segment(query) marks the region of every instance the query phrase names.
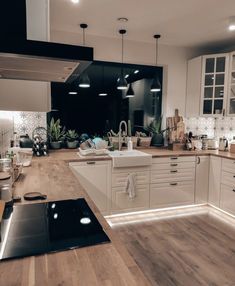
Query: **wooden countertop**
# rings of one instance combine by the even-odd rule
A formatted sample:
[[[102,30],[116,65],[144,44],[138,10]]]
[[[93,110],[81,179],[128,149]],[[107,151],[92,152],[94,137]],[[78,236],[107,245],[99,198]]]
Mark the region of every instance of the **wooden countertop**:
[[[111,240],[111,243],[55,253],[0,262],[0,285],[9,286],[17,285],[28,286],[34,285],[43,286],[65,285],[74,286],[99,286],[103,285],[134,286],[138,285],[142,286],[150,284],[135,262],[119,239],[114,233],[96,207],[72,173],[69,168],[68,163],[72,158],[76,158],[74,152],[52,152],[49,157],[33,158],[31,167],[23,168],[23,173],[19,180],[15,185],[15,193],[21,195],[27,192],[34,191],[39,191],[48,195],[48,201],[76,198],[85,198]],[[22,203],[33,203],[22,200]]]

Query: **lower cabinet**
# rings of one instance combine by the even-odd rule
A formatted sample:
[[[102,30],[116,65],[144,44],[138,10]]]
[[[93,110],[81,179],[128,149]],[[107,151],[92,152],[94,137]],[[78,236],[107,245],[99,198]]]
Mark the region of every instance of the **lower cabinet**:
[[[194,181],[181,181],[179,182],[174,182],[155,184],[151,184],[150,191],[150,208],[160,208],[178,206],[190,204],[194,204]]]
[[[145,184],[147,185],[137,185],[136,190],[136,195],[135,197],[131,199],[129,198],[127,193],[126,192],[125,187],[120,187],[112,188],[112,211],[113,213],[121,211],[130,211],[143,210],[149,208],[149,184]]]
[[[220,193],[221,175],[221,167],[222,159],[218,157],[211,157],[210,160],[209,179],[209,193],[208,202],[213,205],[217,207],[219,207],[220,203]]]
[[[111,186],[111,161],[88,161],[86,162],[74,162],[69,164],[73,172],[90,197],[98,208],[103,214],[108,214],[110,206],[110,202],[111,196],[110,192]]]
[[[207,203],[208,199],[209,178],[209,163],[210,157],[208,156],[197,156],[196,159],[196,170],[195,189],[195,203],[198,204]]]
[[[233,215],[235,215],[235,185],[234,187],[227,185],[221,184],[221,191],[220,208],[223,210]]]

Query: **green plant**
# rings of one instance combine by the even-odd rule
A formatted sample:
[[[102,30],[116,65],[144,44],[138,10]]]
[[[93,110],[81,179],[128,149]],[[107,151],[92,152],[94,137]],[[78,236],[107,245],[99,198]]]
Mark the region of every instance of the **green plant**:
[[[154,134],[160,134],[164,133],[164,132],[169,129],[166,129],[162,130],[161,128],[162,122],[162,118],[161,116],[156,119],[152,120],[152,122],[144,129],[147,131],[151,134],[151,133]]]
[[[70,142],[76,141],[78,137],[78,135],[75,130],[68,130],[66,134],[66,139]]]
[[[50,142],[54,142],[63,141],[65,137],[65,128],[62,128],[61,124],[60,126],[60,119],[59,119],[55,121],[53,117],[52,118],[48,126],[48,134],[49,140]]]

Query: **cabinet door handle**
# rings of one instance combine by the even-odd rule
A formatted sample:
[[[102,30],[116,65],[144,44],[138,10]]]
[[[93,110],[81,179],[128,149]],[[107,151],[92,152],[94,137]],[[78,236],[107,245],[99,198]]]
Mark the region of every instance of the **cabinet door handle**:
[[[172,170],[169,172],[173,173],[177,173],[179,171],[177,170]]]
[[[89,161],[85,163],[89,164],[87,165],[93,165],[97,163],[94,161]]]
[[[223,114],[221,115],[225,116],[225,109],[223,109]]]
[[[200,158],[198,155],[197,160],[197,164],[200,164],[201,159]]]
[[[175,186],[179,184],[177,183],[170,183],[171,186]]]
[[[179,158],[177,157],[172,157],[169,159],[173,160],[177,160]]]
[[[173,167],[178,166],[178,165],[176,162],[175,164],[173,163],[169,165]]]

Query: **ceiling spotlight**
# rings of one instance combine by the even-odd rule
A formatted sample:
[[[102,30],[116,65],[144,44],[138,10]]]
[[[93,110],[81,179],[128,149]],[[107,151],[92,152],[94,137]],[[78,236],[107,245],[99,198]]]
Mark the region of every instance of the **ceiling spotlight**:
[[[135,74],[139,73],[139,70],[135,70],[134,73]]]
[[[79,0],[71,0],[72,3],[77,4],[79,3]]]
[[[235,31],[235,16],[233,16],[229,18],[229,26],[228,27],[229,31]]]
[[[117,20],[117,21],[122,22],[128,22],[128,18],[124,17],[119,17]]]
[[[129,76],[129,74],[125,75],[125,76],[126,80]]]
[[[70,91],[69,94],[72,95],[77,95],[79,93],[75,91]]]
[[[107,93],[99,93],[99,96],[104,97],[108,95]]]

